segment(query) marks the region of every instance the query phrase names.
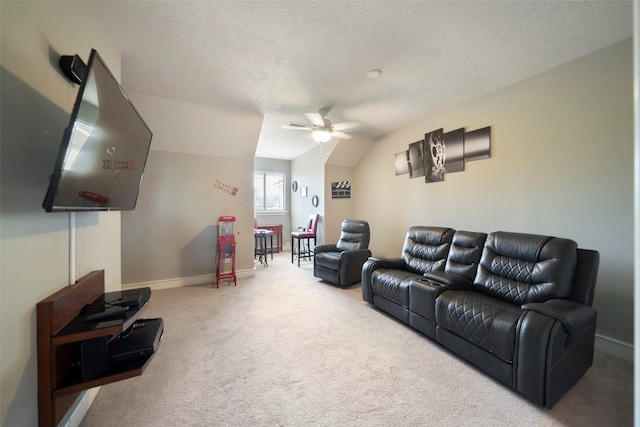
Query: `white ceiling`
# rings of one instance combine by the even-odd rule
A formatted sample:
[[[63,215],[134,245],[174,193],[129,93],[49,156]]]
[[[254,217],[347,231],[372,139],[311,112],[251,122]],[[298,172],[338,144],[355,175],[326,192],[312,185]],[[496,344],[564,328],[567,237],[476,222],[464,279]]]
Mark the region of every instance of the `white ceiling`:
[[[329,108],[327,116],[332,122],[357,120],[363,125],[346,144],[367,141],[416,121],[446,107],[485,95],[632,36],[632,1],[98,1],[98,5],[123,52],[122,83],[127,91],[236,111],[259,113],[265,117],[256,152],[257,157],[291,159],[314,147],[309,132],[279,128],[290,121],[305,122],[304,113]],[[377,79],[367,79],[366,72],[379,68],[383,74]]]

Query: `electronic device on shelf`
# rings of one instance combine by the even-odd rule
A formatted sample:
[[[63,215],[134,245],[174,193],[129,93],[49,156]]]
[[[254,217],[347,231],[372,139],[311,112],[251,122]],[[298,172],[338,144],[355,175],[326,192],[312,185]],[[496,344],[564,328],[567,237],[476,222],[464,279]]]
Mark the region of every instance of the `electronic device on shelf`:
[[[94,321],[111,319],[123,316],[130,308],[127,306],[122,306],[116,305],[114,306],[106,306],[103,310],[87,314],[84,320],[86,322],[92,322]]]
[[[137,292],[131,293],[131,291],[116,291],[113,295],[107,299],[98,302],[98,304],[109,306],[126,306],[130,307],[135,308],[139,307],[142,301],[142,292]]]
[[[127,295],[123,296],[123,297],[119,303],[117,303],[118,305],[130,307],[138,307],[141,301],[141,296],[140,292],[135,294]]]
[[[163,321],[150,319],[142,321],[140,317],[146,308],[151,295],[151,289],[147,287],[105,293],[105,270],[96,270],[82,277],[75,283],[61,289],[39,302],[36,307],[37,315],[38,411],[38,424],[43,427],[53,427],[59,425],[81,393],[85,390],[142,375],[154,356],[162,337]],[[109,358],[109,350],[117,349],[127,341],[131,347],[138,349],[138,356],[117,361],[118,350],[113,353],[114,359]],[[124,310],[121,315],[112,319],[86,322],[85,317],[115,306],[114,310]],[[125,303],[138,301],[138,307],[116,304],[116,302]],[[129,300],[128,295],[140,295],[133,299]],[[150,335],[153,339],[147,340]]]
[[[139,319],[128,329],[119,335],[109,346],[109,363],[115,363],[124,362],[134,359],[147,357],[155,353],[160,344],[163,334],[163,318],[154,318],[152,319]]]

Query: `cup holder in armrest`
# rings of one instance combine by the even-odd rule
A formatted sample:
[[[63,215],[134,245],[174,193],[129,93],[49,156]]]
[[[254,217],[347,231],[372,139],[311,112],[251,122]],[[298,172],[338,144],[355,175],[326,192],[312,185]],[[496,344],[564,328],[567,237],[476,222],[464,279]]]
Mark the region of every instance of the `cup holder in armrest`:
[[[457,274],[440,271],[431,271],[423,274],[423,279],[435,285],[442,286],[457,286],[455,287],[472,286],[472,281],[468,277]]]
[[[427,284],[434,286],[443,286],[443,284],[435,282],[432,281],[426,278],[422,278],[418,279],[419,282]]]

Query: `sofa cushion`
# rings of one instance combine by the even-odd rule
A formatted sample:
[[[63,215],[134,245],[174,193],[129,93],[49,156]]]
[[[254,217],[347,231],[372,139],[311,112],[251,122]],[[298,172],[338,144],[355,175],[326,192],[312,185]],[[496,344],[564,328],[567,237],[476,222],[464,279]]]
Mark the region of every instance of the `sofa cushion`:
[[[316,265],[333,270],[339,270],[340,266],[341,258],[341,252],[320,252],[315,254],[315,261]]]
[[[336,246],[339,251],[343,251],[359,249],[367,249],[369,244],[370,236],[370,231],[368,223],[362,220],[346,219],[342,221],[341,230],[341,236]]]
[[[448,273],[467,277],[472,282],[477,274],[477,267],[482,254],[487,235],[486,233],[472,232],[459,230],[455,232],[445,266],[444,271]]]
[[[409,283],[422,277],[418,274],[409,272],[405,270],[385,269],[376,269],[371,276],[371,287],[374,295],[379,295],[385,298],[408,308],[409,306]]]
[[[467,340],[502,359],[512,363],[515,347],[516,327],[521,313],[520,307],[505,302],[474,291],[445,291],[436,299],[436,325]]]
[[[552,298],[565,298],[570,294],[573,275],[576,265],[577,245],[573,240],[531,234],[500,232],[493,232],[487,238],[474,283],[475,290],[517,305],[534,302],[542,302]]]
[[[405,238],[402,255],[402,259],[405,261],[407,270],[421,275],[429,271],[442,271],[444,268],[455,230],[449,228],[439,227],[415,226],[409,228]]]

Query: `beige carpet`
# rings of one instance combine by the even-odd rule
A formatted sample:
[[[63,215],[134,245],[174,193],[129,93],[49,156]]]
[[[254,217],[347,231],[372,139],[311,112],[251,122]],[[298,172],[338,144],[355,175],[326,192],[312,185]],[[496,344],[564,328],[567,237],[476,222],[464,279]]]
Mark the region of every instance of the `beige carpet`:
[[[164,317],[165,334],[159,351],[143,375],[103,387],[82,423],[83,427],[120,425],[143,426],[523,426],[618,426],[633,425],[633,367],[631,363],[596,352],[594,365],[583,379],[551,410],[535,406],[405,325],[389,317],[363,301],[359,284],[346,289],[338,288],[313,277],[311,263],[307,261],[300,268],[290,263],[290,252],[276,255],[267,268],[257,265],[255,277],[239,280],[237,287],[223,283],[219,289],[204,285],[171,289],[154,292],[144,317]]]

